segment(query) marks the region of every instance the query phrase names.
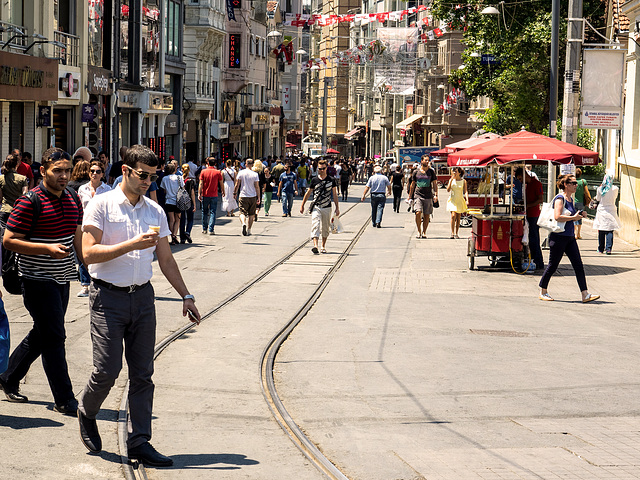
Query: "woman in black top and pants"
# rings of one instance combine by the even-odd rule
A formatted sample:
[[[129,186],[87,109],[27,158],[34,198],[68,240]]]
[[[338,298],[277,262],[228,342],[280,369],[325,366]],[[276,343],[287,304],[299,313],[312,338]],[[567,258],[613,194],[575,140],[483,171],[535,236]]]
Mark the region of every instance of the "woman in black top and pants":
[[[404,174],[402,173],[402,169],[400,165],[396,166],[396,171],[392,173],[391,178],[393,197],[393,207],[395,212],[399,213],[400,206],[402,193],[405,181],[404,180]]]
[[[558,233],[549,233],[549,246],[550,250],[548,263],[539,283],[540,289],[539,299],[545,301],[553,301],[547,290],[550,279],[555,272],[564,254],[568,257],[574,270],[584,303],[596,300],[601,296],[588,293],[583,263],[580,254],[577,241],[574,235],[574,221],[586,217],[586,213],[575,208],[573,199],[578,183],[574,175],[562,175],[558,178],[557,187],[562,192],[553,199],[554,217],[557,222],[565,222],[565,229]]]

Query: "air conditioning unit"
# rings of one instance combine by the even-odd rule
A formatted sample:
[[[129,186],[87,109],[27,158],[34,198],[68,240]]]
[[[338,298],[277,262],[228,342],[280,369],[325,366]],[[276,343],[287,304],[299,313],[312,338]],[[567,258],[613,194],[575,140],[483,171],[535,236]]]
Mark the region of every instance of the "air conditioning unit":
[[[228,138],[229,134],[229,123],[222,123],[215,121],[211,123],[210,134],[211,136],[218,140],[222,140]]]

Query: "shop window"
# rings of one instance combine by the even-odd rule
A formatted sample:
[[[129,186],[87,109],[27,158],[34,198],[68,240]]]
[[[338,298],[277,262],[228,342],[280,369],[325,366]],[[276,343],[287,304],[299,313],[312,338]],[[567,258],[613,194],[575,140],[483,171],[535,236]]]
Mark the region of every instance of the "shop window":
[[[53,22],[54,30],[61,32],[72,34],[75,34],[74,23],[72,16],[72,10],[70,7],[70,0],[53,0],[54,15]]]
[[[130,0],[122,0],[120,15],[120,79],[127,81],[129,78],[129,11]]]
[[[160,70],[159,55],[160,26],[159,7],[158,2],[154,0],[144,0],[141,26],[142,46],[142,53],[141,57],[142,61],[142,82],[144,87],[160,87],[159,77]]]
[[[182,25],[180,3],[173,0],[164,0],[165,18],[165,27],[164,31],[165,35],[165,51],[167,55],[174,56],[180,56],[180,36]]]
[[[88,16],[88,61],[91,66],[103,67],[103,41],[104,11],[104,2],[89,1]]]

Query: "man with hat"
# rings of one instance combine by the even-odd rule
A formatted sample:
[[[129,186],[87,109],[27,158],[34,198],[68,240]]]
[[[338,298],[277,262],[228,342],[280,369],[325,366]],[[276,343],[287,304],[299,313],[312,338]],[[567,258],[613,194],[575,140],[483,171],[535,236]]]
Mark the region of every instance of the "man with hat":
[[[391,195],[391,185],[387,177],[382,174],[382,166],[376,165],[373,171],[374,172],[367,182],[361,201],[364,202],[367,193],[371,190],[372,223],[374,227],[381,228],[381,222],[387,195]]]

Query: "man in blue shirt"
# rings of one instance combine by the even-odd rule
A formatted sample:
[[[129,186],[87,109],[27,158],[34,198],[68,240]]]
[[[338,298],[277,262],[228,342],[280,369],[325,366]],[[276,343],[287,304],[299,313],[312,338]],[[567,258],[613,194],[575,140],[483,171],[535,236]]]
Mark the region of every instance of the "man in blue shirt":
[[[294,193],[298,196],[297,181],[297,175],[291,171],[292,167],[291,162],[287,161],[285,165],[285,172],[280,175],[279,180],[278,197],[281,198],[283,211],[283,217],[291,217],[291,209],[292,211]]]
[[[371,196],[372,218],[373,227],[381,228],[381,222],[387,195],[391,195],[391,185],[388,178],[382,174],[382,167],[377,165],[374,169],[374,173],[368,180],[363,194],[361,200],[364,202],[367,193],[371,190]]]

